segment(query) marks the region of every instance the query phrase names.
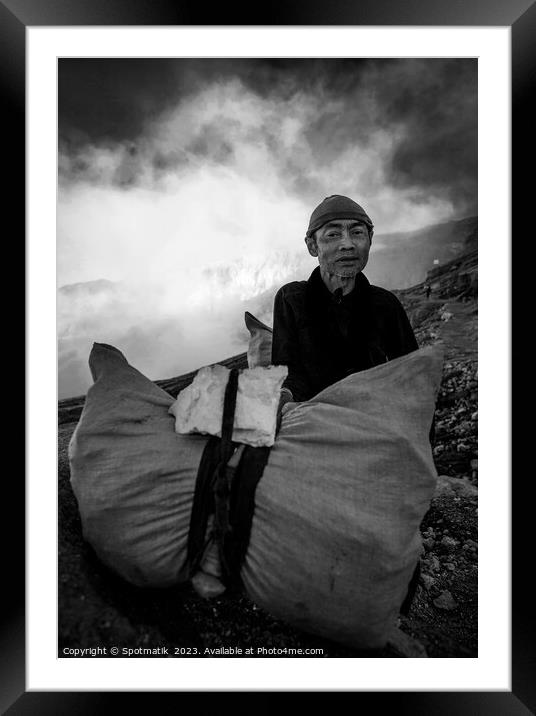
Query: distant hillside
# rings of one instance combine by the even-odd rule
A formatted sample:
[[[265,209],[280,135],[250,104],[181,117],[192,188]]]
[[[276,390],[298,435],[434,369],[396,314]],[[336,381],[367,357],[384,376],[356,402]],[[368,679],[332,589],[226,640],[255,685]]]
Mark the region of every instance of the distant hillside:
[[[81,282],[62,286],[57,290],[61,296],[67,297],[71,297],[84,294],[85,295],[89,295],[100,294],[104,292],[112,292],[116,290],[118,286],[118,283],[105,279],[98,279],[93,281]]]
[[[420,347],[439,341],[443,342],[447,358],[477,360],[478,322],[478,281],[477,250],[471,250],[429,272],[425,281],[410,288],[401,290],[395,292],[403,304],[414,329]],[[432,290],[428,298],[424,287],[428,284]]]
[[[373,237],[373,248],[369,262],[365,272],[371,283],[390,289],[404,289],[424,281],[427,272],[436,266],[441,265],[470,250],[477,248],[478,225],[477,216],[435,225],[412,232],[386,234]]]

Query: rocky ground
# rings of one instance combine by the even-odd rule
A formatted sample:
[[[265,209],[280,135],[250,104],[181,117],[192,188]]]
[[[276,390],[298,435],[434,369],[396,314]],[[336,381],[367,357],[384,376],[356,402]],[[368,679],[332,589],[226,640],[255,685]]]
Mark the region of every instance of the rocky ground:
[[[398,293],[412,321],[420,346],[442,341],[446,354],[444,374],[436,410],[434,456],[439,476],[436,493],[422,524],[423,550],[419,584],[409,613],[399,621],[402,631],[423,645],[425,654],[388,648],[376,656],[477,657],[478,462],[477,443],[477,309],[475,282],[459,284],[459,274],[476,268],[475,252],[438,270],[431,295],[427,298],[422,284]],[[140,590],[121,581],[102,566],[82,538],[76,501],[70,487],[67,446],[81,411],[81,398],[59,403],[59,656],[70,656],[64,650],[87,647],[168,648],[168,656],[206,656],[204,649],[263,647],[282,650],[277,656],[286,657],[285,648],[321,648],[323,657],[355,657],[363,654],[296,630],[270,616],[240,594],[226,594],[213,600],[202,600],[189,585],[163,590]],[[192,379],[193,375],[158,383],[174,395]],[[244,356],[236,356],[225,363],[241,365]]]

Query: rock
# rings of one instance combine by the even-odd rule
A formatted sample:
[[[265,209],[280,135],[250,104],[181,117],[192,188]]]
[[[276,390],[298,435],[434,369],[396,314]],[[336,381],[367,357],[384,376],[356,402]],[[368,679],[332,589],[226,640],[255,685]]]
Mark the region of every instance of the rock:
[[[448,562],[443,566],[449,571],[454,571],[456,567],[455,564],[451,563],[452,562]]]
[[[447,590],[444,590],[435,600],[434,598],[433,603],[437,608],[448,611],[456,609],[458,606],[451,593]]]
[[[435,583],[435,579],[430,575],[423,573],[422,573],[420,577],[422,583],[425,589],[428,591],[433,587]]]
[[[477,488],[467,479],[445,475],[439,475],[437,481],[435,495],[436,497],[442,495],[444,496],[454,492],[458,496],[470,498],[473,498],[477,496],[478,492]],[[437,522],[439,525],[439,520]]]
[[[429,555],[428,558],[428,562],[429,570],[433,572],[435,572],[439,571],[440,567],[440,562],[438,558],[434,555]]]
[[[281,386],[288,373],[287,366],[269,366],[242,370],[239,375],[232,439],[256,447],[273,445],[275,440],[277,411]],[[168,412],[175,417],[175,431],[180,434],[199,433],[221,437],[221,425],[225,392],[230,372],[227,367],[220,364],[202,367],[197,373],[192,383],[178,394],[176,401],[171,405]]]
[[[435,543],[434,539],[430,537],[431,538],[426,538],[422,540],[422,543],[426,550],[429,551],[434,548],[435,544]]]
[[[458,547],[459,543],[456,539],[446,535],[444,535],[441,540],[440,544],[448,551],[454,551]]]
[[[207,574],[201,571],[198,571],[191,580],[194,589],[198,595],[205,599],[209,599],[222,595],[226,590],[225,585],[217,578],[209,574]]]
[[[428,658],[425,647],[417,640],[404,632],[396,626],[390,632],[387,642],[386,647],[389,652],[393,652],[400,657],[411,658]]]

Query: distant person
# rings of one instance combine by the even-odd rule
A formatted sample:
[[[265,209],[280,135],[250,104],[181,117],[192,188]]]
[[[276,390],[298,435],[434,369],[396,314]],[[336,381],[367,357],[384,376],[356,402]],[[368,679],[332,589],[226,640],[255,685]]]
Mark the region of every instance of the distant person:
[[[317,258],[319,263],[307,280],[294,281],[281,287],[275,296],[273,326],[272,364],[286,365],[289,373],[283,387],[280,410],[287,401],[306,401],[328,386],[351,374],[364,370],[406,354],[417,349],[418,345],[404,308],[394,294],[387,290],[370,284],[362,272],[368,261],[374,225],[363,208],[349,197],[333,195],[326,198],[313,210],[304,240],[309,254]]]
[[[431,292],[431,285],[427,283],[425,286],[425,290],[426,298],[429,299]]]

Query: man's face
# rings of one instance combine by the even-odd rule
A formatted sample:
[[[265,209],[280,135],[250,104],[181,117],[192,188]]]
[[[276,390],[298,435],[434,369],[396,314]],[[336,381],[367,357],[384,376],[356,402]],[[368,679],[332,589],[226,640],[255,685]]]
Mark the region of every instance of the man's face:
[[[332,275],[347,278],[355,277],[358,273],[364,269],[368,261],[370,246],[370,240],[368,228],[364,223],[351,219],[334,219],[318,229],[312,237],[306,239],[307,246],[310,254],[318,258],[321,269]]]

